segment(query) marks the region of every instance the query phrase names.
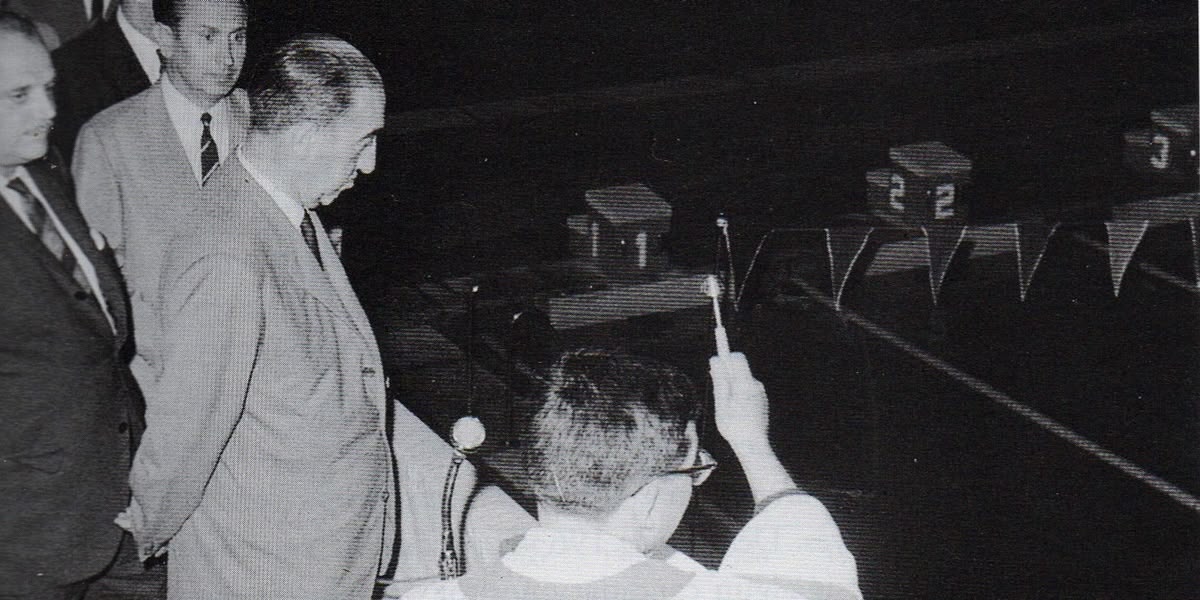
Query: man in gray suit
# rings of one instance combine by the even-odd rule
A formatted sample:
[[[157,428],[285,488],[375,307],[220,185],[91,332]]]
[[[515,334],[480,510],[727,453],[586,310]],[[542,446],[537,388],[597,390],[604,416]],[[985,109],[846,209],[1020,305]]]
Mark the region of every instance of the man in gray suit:
[[[276,50],[248,92],[254,114],[246,141],[206,184],[200,206],[179,227],[165,254],[161,278],[163,347],[156,399],[147,408],[147,430],[134,460],[129,525],[144,556],[156,553],[169,543],[169,598],[366,600],[390,558],[395,522],[395,487],[382,365],[373,332],[314,209],[351,187],[358,173],[374,170],[376,134],[384,125],[384,92],[379,72],[359,51],[338,38],[312,35],[294,39]]]
[[[131,366],[149,402],[155,402],[154,380],[160,336],[153,313],[157,309],[158,277],[165,245],[177,223],[195,206],[204,182],[244,136],[249,110],[244,91],[234,89],[245,55],[246,9],[243,0],[154,0],[155,37],[163,58],[163,75],[155,85],[99,113],[82,128],[76,144],[73,165],[79,205],[89,223],[108,238],[129,288],[137,354]]]

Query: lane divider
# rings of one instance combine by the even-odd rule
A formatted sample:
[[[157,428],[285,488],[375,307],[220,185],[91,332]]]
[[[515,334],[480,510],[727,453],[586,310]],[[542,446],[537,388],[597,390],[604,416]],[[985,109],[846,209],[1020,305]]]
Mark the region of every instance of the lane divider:
[[[976,377],[965,372],[851,310],[842,306],[839,315],[880,339],[903,351],[996,403],[1012,411],[1048,432],[1073,445],[1114,468],[1164,494],[1188,509],[1200,514],[1200,499],[1190,493],[1109,450],[1039,411],[1009,396]],[[792,282],[799,286],[805,293],[831,310],[836,310],[833,299],[802,279],[792,278]]]
[[[1181,277],[1177,276],[1144,261],[1133,261],[1133,266],[1151,276],[1173,285],[1187,292],[1194,294],[1200,294],[1200,288],[1195,284]],[[1070,237],[1107,256],[1107,247],[1083,234],[1075,233]]]

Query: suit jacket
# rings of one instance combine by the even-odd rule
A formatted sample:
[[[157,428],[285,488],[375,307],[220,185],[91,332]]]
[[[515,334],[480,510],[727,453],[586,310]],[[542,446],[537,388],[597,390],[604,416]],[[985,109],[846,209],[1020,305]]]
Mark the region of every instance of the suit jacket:
[[[202,189],[194,174],[167,110],[160,83],[100,113],[84,126],[77,141],[73,171],[77,185],[79,206],[89,223],[108,237],[129,289],[137,354],[131,366],[150,403],[157,397],[151,388],[157,366],[161,334],[157,326],[158,279],[165,248],[176,226],[196,205]],[[241,143],[249,118],[249,107],[244,91],[236,89],[230,97],[231,147]]]
[[[53,52],[52,57],[57,74],[56,95],[58,113],[50,138],[56,147],[70,158],[80,128],[96,114],[148,88],[151,84],[125,36],[115,19],[100,22]]]
[[[127,478],[132,427],[137,417],[137,387],[126,365],[127,311],[120,276],[110,253],[99,250],[71,197],[71,189],[61,170],[42,160],[26,167],[48,203],[93,265],[116,328],[116,334],[90,290],[83,289],[5,203],[0,203],[0,507],[0,596],[30,585],[52,586],[77,581],[99,573],[112,560],[123,532],[112,521],[128,502]]]
[[[384,377],[375,337],[327,237],[318,235],[326,269],[320,267],[297,230],[235,157],[210,177],[201,205],[192,213],[164,257],[162,280],[163,366],[156,397],[147,407],[147,430],[135,459],[130,481],[145,522],[134,530],[141,544],[170,542],[169,598],[370,598],[375,577],[390,559],[394,522],[394,474],[387,432]]]

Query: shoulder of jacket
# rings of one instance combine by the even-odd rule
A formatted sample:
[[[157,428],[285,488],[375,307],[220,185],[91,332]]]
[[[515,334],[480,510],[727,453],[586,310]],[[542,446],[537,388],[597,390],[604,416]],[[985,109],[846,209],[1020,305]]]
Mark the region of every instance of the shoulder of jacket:
[[[84,124],[81,133],[91,130],[103,130],[117,128],[141,128],[145,125],[142,121],[145,108],[152,94],[159,93],[159,86],[152,86],[101,111]]]

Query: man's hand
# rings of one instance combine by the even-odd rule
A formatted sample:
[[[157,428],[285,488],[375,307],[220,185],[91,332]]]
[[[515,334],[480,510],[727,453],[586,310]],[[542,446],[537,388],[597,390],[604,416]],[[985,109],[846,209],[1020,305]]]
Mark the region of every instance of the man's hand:
[[[714,388],[715,423],[720,433],[733,449],[746,477],[756,504],[761,503],[782,493],[788,493],[796,489],[794,482],[771,448],[769,441],[769,416],[768,399],[763,385],[753,377],[745,355],[741,353],[731,353],[726,356],[710,357],[710,372]]]
[[[739,351],[723,356],[710,357],[710,371],[714,392],[714,413],[715,423],[722,436],[736,450],[760,450],[768,447],[769,414],[768,401],[764,386],[752,374],[745,355]]]
[[[141,541],[144,528],[144,516],[136,498],[131,498],[130,505],[114,519],[114,523],[132,535],[138,544],[139,560],[143,562],[151,558],[159,557],[166,553],[168,548],[166,544],[160,544],[150,541]]]

